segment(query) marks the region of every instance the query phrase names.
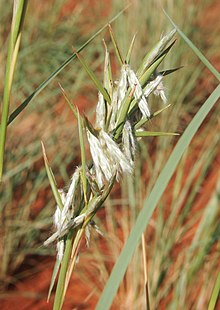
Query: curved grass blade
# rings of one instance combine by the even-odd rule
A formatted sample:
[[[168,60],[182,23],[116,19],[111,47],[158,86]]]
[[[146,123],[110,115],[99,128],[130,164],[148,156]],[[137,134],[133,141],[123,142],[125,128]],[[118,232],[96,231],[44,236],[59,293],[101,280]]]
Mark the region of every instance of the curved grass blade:
[[[216,78],[220,81],[220,74],[214,67],[200,51],[192,42],[178,27],[171,18],[166,12],[164,9],[164,13],[181,37],[194,52],[207,68],[213,73]]]
[[[89,76],[94,83],[97,88],[101,94],[102,94],[104,98],[109,104],[111,103],[111,99],[110,99],[109,95],[103,86],[94,73],[87,64],[83,57],[76,52],[77,53],[75,53],[78,59]]]
[[[135,224],[132,229],[128,239],[124,246],[120,255],[114,267],[107,283],[96,307],[96,310],[103,310],[109,309],[116,294],[120,284],[123,278],[129,263],[140,240],[142,234],[146,228],[155,209],[175,170],[185,150],[186,150],[195,134],[205,118],[212,108],[220,96],[220,84],[208,98],[189,124],[184,133],[178,142],[172,153],[159,176],[149,196],[145,201],[144,206],[139,215]]]
[[[13,111],[9,117],[8,122],[8,126],[27,106],[49,83],[69,64],[72,60],[76,58],[76,54],[74,52],[67,60],[63,62],[63,64],[59,67],[45,80],[40,84],[30,96],[26,99]],[[109,24],[110,23],[114,22],[129,6],[122,10],[107,23],[94,34],[77,50],[78,54],[81,51],[99,35]]]
[[[1,121],[0,128],[0,183],[2,179],[3,168],[4,162],[4,156],[6,139],[7,131],[7,124],[9,112],[10,100],[11,91],[15,70],[21,39],[22,27],[24,20],[28,2],[27,0],[14,0],[13,9],[13,14],[8,48],[7,55],[6,70],[5,74],[4,87],[2,107]]]

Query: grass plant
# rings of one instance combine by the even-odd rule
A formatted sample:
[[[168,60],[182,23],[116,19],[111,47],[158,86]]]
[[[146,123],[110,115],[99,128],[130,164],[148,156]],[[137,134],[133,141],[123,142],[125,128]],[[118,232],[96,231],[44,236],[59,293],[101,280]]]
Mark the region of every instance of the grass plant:
[[[76,270],[85,285],[91,287],[91,297],[99,299],[106,282],[110,279],[97,306],[98,309],[107,309],[113,301],[115,307],[142,309],[148,305],[151,309],[204,308],[215,309],[219,288],[218,266],[219,230],[218,212],[219,194],[218,178],[214,168],[218,160],[219,148],[218,106],[213,108],[184,154],[164,194],[162,192],[174,166],[174,155],[168,160],[171,150],[180,138],[175,136],[149,137],[149,131],[155,136],[159,133],[178,132],[182,137],[177,147],[179,158],[184,149],[180,142],[185,139],[185,147],[192,137],[193,132],[219,96],[218,87],[202,107],[203,115],[198,111],[201,105],[210,94],[210,88],[198,88],[198,82],[207,78],[204,67],[193,54],[192,49],[200,58],[201,52],[194,46],[201,47],[205,64],[209,66],[208,60],[218,48],[218,37],[212,34],[213,44],[207,51],[197,28],[198,13],[204,12],[206,1],[196,4],[183,5],[182,1],[164,1],[163,8],[174,18],[179,36],[174,46],[175,52],[167,53],[161,71],[184,66],[181,70],[165,77],[170,107],[164,110],[156,117],[151,118],[143,135],[148,136],[138,143],[134,176],[125,176],[121,184],[121,199],[117,187],[105,202],[105,213],[99,212],[95,218],[96,224],[104,234],[105,238],[91,232],[91,247],[82,253]],[[74,110],[77,117],[72,122],[68,108],[63,108],[62,92],[56,82],[60,82],[68,97],[74,98],[78,93],[82,94],[86,102],[96,102],[96,94],[86,78],[87,73],[95,72],[95,81],[100,80],[103,50],[99,38],[86,47],[85,58],[79,55],[87,70],[83,70],[80,62],[75,60],[71,69],[60,67],[73,57],[71,46],[78,50],[90,36],[81,33],[83,4],[76,7],[72,16],[60,15],[65,2],[58,0],[50,0],[45,6],[50,9],[50,14],[34,1],[28,4],[34,8],[27,12],[24,31],[11,93],[12,103],[12,113],[9,122],[17,118],[8,128],[5,155],[3,182],[1,186],[1,234],[2,238],[1,255],[1,288],[14,283],[21,275],[13,273],[29,255],[54,255],[54,248],[40,246],[48,236],[54,210],[54,202],[43,165],[39,140],[43,140],[59,189],[69,183],[69,175],[79,163],[81,148],[82,174],[82,190],[84,201],[88,203],[87,195],[90,185],[85,181],[87,153],[83,133],[90,122],[81,118],[81,111]],[[138,67],[148,48],[154,45],[161,35],[167,33],[171,28],[157,1],[135,2],[125,15],[116,20],[113,27],[117,42],[105,39],[113,62],[123,63],[123,59],[130,60],[134,69]],[[6,35],[9,31],[11,9],[0,3],[1,27],[1,42],[6,42]],[[58,287],[64,287],[56,297],[55,308],[61,306],[67,286],[62,279]],[[73,258],[77,258],[80,240],[86,228],[83,224],[75,239]],[[148,108],[155,116],[162,105],[150,95]],[[158,183],[158,177],[168,161],[170,166],[160,187]],[[7,59],[7,44],[2,45],[0,59]],[[194,114],[197,120],[193,120],[194,127],[182,134]],[[75,259],[67,274],[63,273],[67,284],[75,263]],[[121,3],[112,1],[114,9],[118,12],[122,8]],[[218,86],[219,74],[215,68],[208,67],[218,77],[213,84]],[[122,119],[131,106],[128,97],[126,109],[121,113]],[[90,107],[86,103],[86,113],[91,120]],[[108,81],[104,81],[104,89],[109,89]],[[51,294],[56,276],[51,281]],[[113,59],[112,49],[119,55]],[[74,138],[79,131],[80,142]],[[69,238],[69,252],[73,243]],[[136,40],[131,43],[137,29]],[[125,247],[120,257],[122,248],[128,237]],[[0,86],[1,95],[4,89]],[[111,275],[112,266],[116,263]],[[102,25],[107,21],[104,17]],[[59,80],[55,75],[59,72]],[[119,125],[118,136],[121,129]]]
[[[54,304],[54,309],[61,309],[63,304],[68,283],[78,255],[79,246],[84,233],[90,229],[91,221],[101,207],[108,196],[116,180],[119,181],[122,174],[131,174],[134,166],[135,146],[135,125],[144,119],[146,124],[152,114],[149,110],[147,100],[150,94],[157,91],[163,101],[166,101],[163,84],[162,83],[163,75],[156,73],[157,68],[170,50],[173,45],[172,41],[175,31],[171,32],[164,36],[151,52],[146,55],[136,74],[122,57],[111,28],[110,32],[116,54],[121,65],[121,75],[118,82],[113,82],[109,54],[107,49],[105,55],[104,82],[105,88],[100,83],[83,58],[77,52],[77,57],[99,91],[99,99],[96,110],[96,127],[94,127],[86,117],[82,117],[75,109],[74,114],[78,120],[82,166],[75,170],[67,193],[58,190],[53,174],[49,166],[43,145],[44,158],[47,172],[57,205],[54,220],[57,231],[43,244],[48,245],[57,239],[57,262],[51,284],[53,284],[58,271],[57,264],[60,268]],[[83,133],[87,134],[92,160],[92,164],[86,164]],[[140,131],[140,136],[147,136],[146,131]],[[150,132],[147,135],[158,135]]]

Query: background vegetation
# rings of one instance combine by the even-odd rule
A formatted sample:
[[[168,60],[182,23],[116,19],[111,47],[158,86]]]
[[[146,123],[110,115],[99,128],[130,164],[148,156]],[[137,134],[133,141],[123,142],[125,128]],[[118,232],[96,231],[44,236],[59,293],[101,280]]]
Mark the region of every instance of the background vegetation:
[[[69,182],[69,178],[79,161],[79,143],[77,137],[77,125],[64,101],[58,83],[60,82],[75,104],[88,115],[93,113],[93,107],[97,100],[97,95],[79,62],[74,59],[41,93],[8,128],[4,174],[0,200],[1,222],[0,232],[2,241],[0,246],[1,264],[0,280],[2,293],[28,275],[35,272],[36,257],[54,255],[54,249],[40,247],[50,233],[55,203],[51,193],[43,162],[40,141],[44,140],[50,162],[60,187]],[[153,308],[184,309],[206,309],[217,277],[219,254],[219,183],[216,168],[219,163],[219,122],[218,117],[219,107],[215,107],[206,120],[181,162],[154,214],[147,229],[145,236],[150,301]],[[30,1],[27,12],[12,92],[11,101],[11,110],[15,109],[23,100],[67,58],[72,54],[72,46],[78,48],[113,15],[121,9],[125,3],[112,0],[111,2],[83,1],[77,4],[72,1],[51,0],[41,4],[37,1]],[[122,186],[116,188],[112,196],[106,203],[106,211],[101,211],[96,222],[105,234],[104,238],[93,235],[90,250],[83,248],[77,272],[84,285],[91,288],[90,300],[97,300],[135,220],[178,138],[161,137],[146,139],[140,143],[134,178],[125,179]],[[172,106],[149,124],[149,131],[169,131],[182,133],[193,116],[217,84],[215,80],[198,60],[186,44],[179,37],[173,49],[166,59],[164,68],[183,66],[185,67],[165,79],[169,101]],[[136,30],[137,37],[131,65],[136,68],[145,53],[171,26],[161,10],[160,1],[133,1],[133,6],[112,25],[120,46],[125,53]],[[216,60],[215,56],[219,42],[217,34],[218,28],[213,27],[207,36],[203,18],[214,2],[210,1],[189,2],[163,0],[162,4],[178,25],[209,59]],[[141,246],[136,252],[115,301],[115,307],[141,309],[145,303],[143,252]],[[7,54],[8,34],[10,29],[12,6],[0,1],[0,46],[1,80],[4,81],[4,66]],[[104,37],[109,49],[112,48],[108,33],[104,32],[83,51],[84,56],[101,80],[104,50],[100,40]],[[157,100],[152,100],[151,105],[153,110],[161,106]],[[0,83],[0,92],[2,97],[4,84]],[[119,72],[115,66],[115,76]]]

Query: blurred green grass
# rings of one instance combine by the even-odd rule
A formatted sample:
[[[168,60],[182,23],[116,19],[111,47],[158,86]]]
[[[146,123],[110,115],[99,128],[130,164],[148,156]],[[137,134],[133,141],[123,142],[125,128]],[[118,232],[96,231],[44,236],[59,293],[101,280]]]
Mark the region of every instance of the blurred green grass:
[[[53,249],[39,247],[49,234],[51,227],[55,203],[50,192],[40,148],[40,140],[44,141],[50,161],[60,186],[68,183],[69,176],[79,162],[79,141],[75,138],[77,130],[75,122],[71,118],[58,86],[59,81],[72,99],[82,97],[86,103],[83,108],[88,114],[97,98],[78,61],[74,61],[48,86],[9,128],[7,138],[4,185],[1,189],[0,207],[1,211],[1,237],[3,241],[0,250],[2,263],[0,279],[3,287],[16,281],[16,271],[28,255],[50,255],[54,253]],[[205,183],[217,162],[219,125],[216,110],[212,114],[183,159],[169,188],[169,193],[162,199],[146,233],[149,283],[151,302],[156,308],[164,304],[172,310],[184,305],[188,310],[195,301],[198,306],[207,304],[216,275],[217,255],[213,248],[218,246],[219,228],[217,208],[219,189],[214,183],[206,201],[196,210],[200,194],[204,196]],[[76,48],[86,41],[90,33],[87,24],[91,25],[95,16],[99,16],[100,6],[90,14],[83,14],[86,2],[75,8],[72,14],[62,17],[60,10],[66,1],[50,0],[46,5],[38,5],[36,0],[30,3],[22,39],[22,46],[19,56],[12,96],[13,108],[33,91],[35,87],[62,63],[72,52],[72,45]],[[106,233],[107,246],[110,250],[106,255],[102,254],[98,241],[93,242],[91,250],[83,255],[90,260],[95,260],[95,268],[87,270],[79,264],[79,271],[87,286],[89,277],[93,278],[93,272],[101,274],[97,290],[103,287],[109,275],[109,266],[116,260],[140,209],[142,208],[145,195],[150,192],[156,179],[173,147],[177,138],[147,138],[140,146],[135,176],[124,181],[122,189],[122,199],[113,196],[106,204],[106,214],[97,221]],[[198,109],[202,100],[207,97],[213,85],[200,89],[199,82],[206,79],[206,72],[187,46],[178,38],[175,49],[167,58],[163,69],[184,65],[184,68],[165,79],[169,100],[173,106],[151,122],[148,130],[159,131],[176,131],[181,133]],[[160,1],[146,1],[133,2],[133,7],[112,26],[122,49],[126,52],[133,34],[138,31],[135,48],[132,57],[132,64],[135,69],[139,63],[138,58],[146,52],[146,46],[151,47],[170,27],[160,8]],[[201,1],[196,5],[192,0],[187,6],[181,1],[164,1],[163,6],[195,44],[201,47],[208,58],[215,54],[219,41],[218,37],[213,35],[213,44],[206,51],[206,43],[197,26],[198,19],[202,17],[208,1]],[[116,304],[129,307],[131,303],[139,310],[144,305],[142,252],[141,247],[136,253],[129,268],[116,300]],[[7,35],[10,25],[11,7],[0,3],[0,15],[1,24],[0,37],[2,49],[0,55],[2,65],[6,57],[7,47]],[[83,52],[86,58],[101,79],[100,69],[104,55],[100,37]],[[202,277],[200,293],[195,297],[195,280]],[[113,12],[122,8],[122,2],[112,1]],[[106,15],[96,20],[95,29],[106,20]],[[151,106],[156,109],[158,103],[152,99]],[[191,236],[185,244],[183,240],[187,233]],[[188,218],[190,210],[194,210],[192,218]],[[91,289],[95,285],[91,282]],[[212,213],[208,214],[211,207]]]

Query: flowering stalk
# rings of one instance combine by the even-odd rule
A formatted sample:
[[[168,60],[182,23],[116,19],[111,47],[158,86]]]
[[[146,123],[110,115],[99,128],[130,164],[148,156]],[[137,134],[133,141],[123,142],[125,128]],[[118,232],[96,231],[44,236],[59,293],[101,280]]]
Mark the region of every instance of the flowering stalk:
[[[158,133],[140,132],[140,122],[143,127],[153,115],[148,104],[148,97],[152,94],[160,96],[163,102],[167,102],[163,81],[164,74],[156,70],[169,51],[173,44],[170,42],[175,32],[171,32],[162,39],[152,51],[146,56],[137,73],[132,69],[129,63],[124,60],[113,35],[112,29],[110,28],[111,36],[121,68],[119,80],[113,83],[112,78],[109,54],[106,48],[105,54],[104,85],[101,84],[81,56],[77,55],[82,65],[98,89],[98,101],[96,111],[96,122],[94,127],[86,117],[81,116],[75,107],[70,106],[78,120],[82,166],[78,167],[74,173],[67,194],[62,190],[58,191],[54,185],[55,181],[51,171],[48,167],[48,163],[44,152],[45,163],[58,206],[55,212],[54,219],[55,233],[43,243],[47,245],[55,241],[57,242],[57,262],[61,265],[53,309],[61,309],[72,271],[74,267],[79,250],[80,242],[85,232],[88,237],[91,229],[95,226],[93,219],[97,212],[101,207],[108,196],[115,182],[119,182],[124,175],[131,175],[134,169],[136,146],[136,136],[158,135]],[[86,164],[84,141],[85,134],[88,141],[92,160],[90,164]],[[56,268],[51,282],[50,293],[51,291],[59,268]],[[133,38],[126,60],[129,60],[134,42]]]

